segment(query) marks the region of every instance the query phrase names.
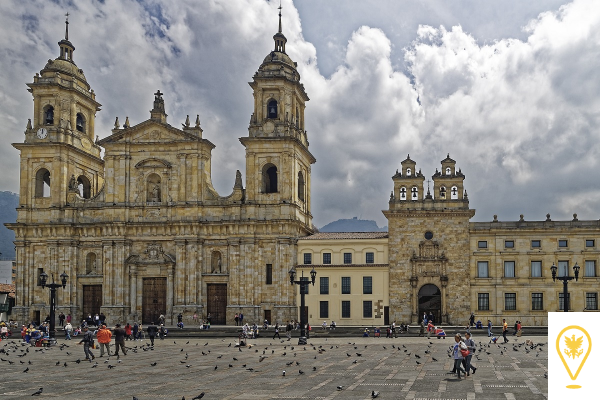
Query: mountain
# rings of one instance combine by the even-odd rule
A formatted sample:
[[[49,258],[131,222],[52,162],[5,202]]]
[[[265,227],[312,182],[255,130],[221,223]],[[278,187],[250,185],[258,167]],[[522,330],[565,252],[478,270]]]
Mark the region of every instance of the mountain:
[[[1,258],[6,259],[15,259],[14,241],[15,237],[14,232],[5,227],[3,223],[16,222],[17,214],[16,208],[18,207],[19,197],[17,194],[7,191],[0,191],[0,253],[2,253]]]
[[[367,232],[388,231],[387,226],[379,228],[377,224],[374,220],[362,220],[354,217],[351,219],[341,219],[332,222],[326,225],[319,229],[319,232]]]

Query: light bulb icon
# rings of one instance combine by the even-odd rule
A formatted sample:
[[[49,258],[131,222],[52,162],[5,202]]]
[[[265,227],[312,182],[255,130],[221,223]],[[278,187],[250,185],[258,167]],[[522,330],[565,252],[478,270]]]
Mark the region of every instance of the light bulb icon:
[[[591,351],[592,345],[591,337],[585,329],[576,325],[571,325],[562,330],[557,337],[556,342],[556,348],[560,358],[571,379],[575,382]],[[578,389],[582,386],[573,384],[565,386],[570,389]]]

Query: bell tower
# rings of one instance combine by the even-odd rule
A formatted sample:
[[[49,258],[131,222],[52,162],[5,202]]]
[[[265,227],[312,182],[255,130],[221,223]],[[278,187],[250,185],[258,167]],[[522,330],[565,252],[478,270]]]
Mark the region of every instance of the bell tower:
[[[246,148],[246,202],[250,204],[267,205],[279,207],[279,211],[272,214],[288,219],[300,220],[310,228],[312,224],[312,216],[310,212],[310,182],[311,165],[317,161],[309,150],[304,118],[305,104],[309,99],[300,80],[300,75],[296,69],[297,65],[287,54],[285,50],[287,39],[282,33],[281,16],[281,7],[279,7],[279,30],[274,36],[274,49],[266,56],[249,84],[253,90],[254,102],[254,111],[250,118],[249,135],[239,139]]]
[[[67,14],[65,38],[59,42],[59,56],[53,60],[49,60],[44,68],[34,76],[33,82],[28,84],[28,90],[33,96],[34,109],[33,118],[28,121],[25,133],[24,143],[13,144],[21,153],[21,170],[20,199],[21,207],[61,207],[69,203],[67,199],[69,192],[71,200],[78,196],[85,200],[93,197],[100,189],[103,183],[103,161],[100,157],[101,148],[95,143],[95,116],[101,105],[96,101],[94,92],[87,82],[83,72],[74,62],[74,53],[75,47],[69,40],[69,23]]]

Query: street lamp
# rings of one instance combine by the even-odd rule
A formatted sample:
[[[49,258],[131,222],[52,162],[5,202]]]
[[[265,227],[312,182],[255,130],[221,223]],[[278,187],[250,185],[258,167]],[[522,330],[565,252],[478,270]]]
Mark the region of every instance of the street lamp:
[[[573,279],[578,280],[579,272],[580,268],[576,262],[575,266],[573,267],[574,273],[574,277],[569,276],[569,272],[567,267],[566,275],[561,277],[557,277],[557,268],[555,264],[551,265],[552,278],[555,283],[556,279],[563,281],[563,298],[564,312],[568,312],[569,308],[568,287],[568,282]]]
[[[289,272],[290,280],[290,284],[295,284],[300,285],[301,303],[300,322],[301,328],[301,332],[300,337],[298,343],[300,345],[307,345],[307,340],[306,333],[307,317],[305,307],[305,295],[307,291],[308,286],[311,282],[314,287],[317,273],[314,268],[310,271],[311,281],[306,279],[295,280],[296,271],[292,268]]]
[[[55,321],[56,299],[56,289],[62,286],[63,290],[65,288],[67,283],[68,275],[64,272],[60,275],[61,283],[54,283],[54,279],[52,275],[52,283],[47,285],[48,274],[43,271],[40,275],[41,284],[42,288],[47,287],[50,289],[50,318],[49,337],[51,338],[51,342],[55,340]]]

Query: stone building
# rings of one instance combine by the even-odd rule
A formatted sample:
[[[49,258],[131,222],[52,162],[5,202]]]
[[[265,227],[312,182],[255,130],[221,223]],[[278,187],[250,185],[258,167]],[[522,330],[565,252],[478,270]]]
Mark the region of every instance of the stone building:
[[[254,110],[251,116],[248,135],[239,139],[246,150],[246,177],[237,171],[231,194],[220,196],[211,184],[211,152],[214,147],[201,128],[198,115],[193,125],[187,118],[181,130],[167,123],[167,109],[162,92],[156,91],[149,120],[131,126],[128,117],[122,125],[117,118],[111,134],[100,140],[96,137],[94,119],[101,106],[83,72],[75,63],[74,46],[68,39],[68,21],[65,38],[59,42],[60,56],[47,64],[28,86],[34,101],[33,117],[27,125],[24,142],[14,144],[21,158],[20,201],[16,223],[7,225],[15,231],[18,266],[16,317],[21,321],[44,318],[48,312],[48,292],[39,286],[39,275],[44,272],[56,279],[63,271],[69,275],[67,288],[58,290],[58,311],[81,318],[89,314],[104,313],[110,321],[157,321],[160,314],[164,314],[169,324],[178,313],[211,315],[213,324],[233,322],[233,314],[241,312],[250,320],[296,318],[294,287],[279,284],[287,281],[289,268],[296,260],[295,239],[313,233],[310,205],[311,166],[316,160],[308,149],[307,133],[304,129],[304,108],[308,99],[295,64],[285,52],[286,39],[282,32],[280,15],[279,31],[274,36],[275,48],[267,55],[250,82],[254,98]]]
[[[200,126],[199,117],[186,120],[181,130],[168,124],[164,94],[157,90],[149,119],[131,126],[128,117],[101,140],[96,136],[94,119],[101,106],[81,69],[74,63],[74,46],[68,39],[68,22],[65,38],[59,42],[60,57],[49,61],[28,86],[34,100],[33,115],[26,127],[24,141],[12,145],[21,152],[20,201],[17,222],[6,226],[15,231],[17,256],[16,304],[12,316],[21,321],[42,319],[49,313],[48,291],[40,287],[39,278],[42,271],[56,279],[65,271],[69,276],[66,288],[58,290],[58,310],[78,318],[102,312],[112,321],[154,322],[162,313],[171,324],[178,313],[211,315],[213,324],[232,323],[234,314],[242,312],[248,321],[285,321],[298,318],[299,288],[288,283],[288,271],[296,267],[299,276],[316,268],[318,285],[306,297],[310,324],[334,319],[338,324],[381,325],[394,321],[417,324],[424,312],[431,312],[438,323],[465,324],[472,311],[481,321],[521,320],[525,324],[547,324],[547,312],[562,308],[561,285],[552,282],[550,266],[556,264],[560,275],[573,272],[574,265],[581,266],[580,281],[571,284],[573,310],[598,311],[600,221],[552,221],[549,215],[546,221],[470,222],[476,211],[470,207],[464,184],[465,176],[448,155],[428,182],[409,156],[392,178],[393,188],[385,215],[388,220],[389,233],[313,234],[311,207],[311,165],[317,161],[309,151],[304,115],[307,96],[294,63],[286,53],[280,14],[279,30],[274,36],[274,49],[265,57],[250,83],[255,101],[247,135],[239,138],[246,151],[245,177],[237,171],[230,195],[218,195],[211,182],[211,153],[214,146]]]

